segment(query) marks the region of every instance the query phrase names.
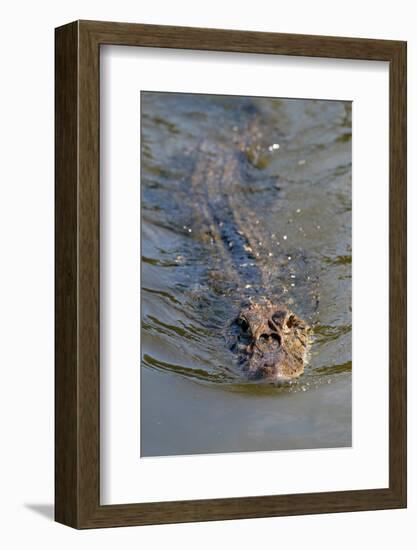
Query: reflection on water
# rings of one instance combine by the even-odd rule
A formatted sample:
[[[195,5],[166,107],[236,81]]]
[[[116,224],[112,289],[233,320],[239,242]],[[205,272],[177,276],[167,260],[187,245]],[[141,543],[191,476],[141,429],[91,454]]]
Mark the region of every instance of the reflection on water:
[[[332,101],[264,99],[145,92],[141,97],[142,295],[141,366],[141,456],[241,451],[291,449],[347,446],[351,440],[351,103]],[[267,260],[263,266],[270,274],[270,289],[262,288],[262,293],[278,293],[295,312],[313,326],[314,337],[309,365],[300,379],[284,387],[245,381],[224,341],[224,328],[240,307],[243,293],[260,292],[256,276],[257,260],[238,258],[246,279],[239,289],[225,268],[224,260],[210,244],[201,239],[195,224],[196,199],[189,189],[197,152],[202,139],[233,147],[233,138],[255,113],[262,119],[263,149],[245,164],[245,176],[236,186],[235,204],[247,204],[255,222],[262,226],[263,246]]]

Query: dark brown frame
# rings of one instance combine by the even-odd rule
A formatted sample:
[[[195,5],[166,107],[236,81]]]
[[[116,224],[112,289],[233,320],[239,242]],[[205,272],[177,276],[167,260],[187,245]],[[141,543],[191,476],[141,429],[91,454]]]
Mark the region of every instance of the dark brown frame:
[[[56,402],[55,521],[77,528],[89,528],[274,516],[399,508],[406,507],[406,42],[393,41],[251,32],[87,21],[77,21],[56,29],[56,292]],[[390,342],[389,362],[389,488],[319,493],[117,505],[100,505],[99,491],[99,235],[99,51],[103,44],[271,54],[314,57],[389,61],[390,95],[390,154],[389,333]]]

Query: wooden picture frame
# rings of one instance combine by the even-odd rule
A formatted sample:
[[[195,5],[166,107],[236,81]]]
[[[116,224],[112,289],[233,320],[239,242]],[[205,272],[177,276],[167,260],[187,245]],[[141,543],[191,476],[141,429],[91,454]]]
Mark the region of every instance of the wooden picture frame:
[[[75,528],[91,528],[276,516],[400,508],[406,507],[406,42],[238,31],[85,21],[77,21],[56,29],[56,291],[55,450],[55,517],[57,521]],[[100,400],[99,311],[99,66],[100,46],[105,44],[182,49],[383,61],[389,62],[390,99],[389,142],[389,205],[389,488],[317,493],[115,505],[101,505],[99,493]]]

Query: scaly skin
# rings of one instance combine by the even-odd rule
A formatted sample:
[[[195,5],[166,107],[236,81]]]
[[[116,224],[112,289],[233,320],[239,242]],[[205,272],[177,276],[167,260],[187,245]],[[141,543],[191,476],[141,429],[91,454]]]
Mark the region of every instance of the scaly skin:
[[[205,141],[201,144],[194,171],[191,178],[191,191],[195,208],[195,225],[198,229],[200,239],[215,247],[220,258],[225,276],[236,285],[238,289],[243,289],[247,280],[268,292],[271,273],[265,266],[271,262],[266,248],[258,245],[265,240],[261,224],[247,204],[242,201],[241,194],[236,192],[242,181],[242,163],[247,162],[256,167],[263,167],[266,161],[264,150],[259,144],[262,134],[259,128],[259,122],[256,117],[238,138],[231,140],[232,146],[225,146]],[[252,297],[241,305],[241,310],[226,331],[230,348],[237,356],[243,371],[250,380],[265,379],[282,382],[296,378],[302,374],[307,361],[310,342],[310,327],[275,297],[263,298]],[[242,257],[246,257],[248,261],[242,263]]]
[[[250,380],[256,380],[264,378],[278,382],[285,382],[298,377],[304,372],[304,366],[307,361],[310,342],[310,329],[301,319],[282,304],[273,303],[266,299],[262,301],[253,301],[242,308],[237,317],[232,323],[230,329],[232,348],[237,354],[244,371]]]

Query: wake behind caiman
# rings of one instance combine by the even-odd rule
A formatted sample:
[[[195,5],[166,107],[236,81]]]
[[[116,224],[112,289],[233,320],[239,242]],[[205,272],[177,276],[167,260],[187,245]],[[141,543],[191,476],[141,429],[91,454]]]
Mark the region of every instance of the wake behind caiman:
[[[247,180],[244,168],[250,166],[260,170],[267,165],[271,147],[266,145],[262,133],[260,118],[255,115],[244,129],[233,132],[228,142],[217,142],[202,140],[198,147],[194,168],[189,183],[188,201],[192,202],[194,216],[193,231],[200,240],[212,248],[212,252],[220,258],[223,272],[226,278],[235,284],[236,291],[242,297],[240,310],[232,318],[225,330],[225,337],[230,349],[236,356],[242,371],[251,380],[265,379],[280,383],[299,377],[303,373],[308,357],[311,329],[297,314],[291,311],[283,298],[283,293],[276,290],[271,282],[277,267],[276,259],[264,244],[268,241],[262,222],[242,199],[242,194],[237,192]]]

